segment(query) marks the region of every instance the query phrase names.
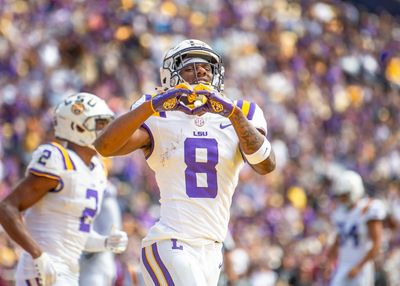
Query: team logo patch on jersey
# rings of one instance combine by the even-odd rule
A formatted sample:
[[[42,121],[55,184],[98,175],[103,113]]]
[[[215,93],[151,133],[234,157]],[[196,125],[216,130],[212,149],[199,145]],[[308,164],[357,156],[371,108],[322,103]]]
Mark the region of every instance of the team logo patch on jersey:
[[[203,118],[199,117],[197,118],[195,118],[195,125],[199,127],[202,127],[203,126],[205,122]]]
[[[85,108],[84,104],[80,102],[78,102],[74,103],[71,107],[71,110],[73,114],[78,115],[82,114],[84,112]]]

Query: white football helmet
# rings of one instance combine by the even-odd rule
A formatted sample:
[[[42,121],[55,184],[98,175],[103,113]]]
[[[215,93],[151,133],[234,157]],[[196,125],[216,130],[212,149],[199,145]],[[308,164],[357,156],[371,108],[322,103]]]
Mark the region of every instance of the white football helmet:
[[[104,100],[92,94],[83,92],[68,97],[56,107],[55,114],[55,136],[62,139],[78,144],[78,145],[92,147],[92,145],[97,136],[98,130],[97,122],[99,119],[108,121],[107,124],[114,118],[114,114],[110,109]]]
[[[333,188],[335,196],[345,195],[343,194],[349,194],[350,203],[354,203],[361,198],[364,194],[364,187],[363,182],[361,176],[357,173],[353,171],[349,170],[345,170],[344,172],[340,173],[335,182]]]
[[[224,69],[222,62],[221,56],[214,52],[210,46],[200,40],[192,39],[185,40],[180,43],[166,52],[160,71],[161,84],[163,88],[168,88],[173,87],[180,83],[185,82],[178,72],[185,66],[181,63],[194,63],[198,61],[187,61],[188,58],[195,58],[203,62],[205,61],[211,64],[213,74],[213,78],[211,84],[219,91],[223,91]]]

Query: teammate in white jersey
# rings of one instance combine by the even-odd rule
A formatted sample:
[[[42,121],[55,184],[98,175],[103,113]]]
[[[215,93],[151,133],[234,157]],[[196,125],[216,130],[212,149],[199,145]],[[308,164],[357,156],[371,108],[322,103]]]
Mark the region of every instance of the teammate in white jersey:
[[[333,269],[333,263],[337,260],[337,266],[331,281],[332,286],[374,286],[374,259],[378,254],[380,249],[383,229],[383,220],[386,214],[385,208],[382,201],[375,199],[364,197],[364,186],[360,175],[353,171],[347,170],[341,173],[334,184],[334,191],[339,203],[337,208],[332,216],[332,220],[337,230],[336,238],[334,243],[328,252],[328,258],[327,267]]]
[[[99,153],[105,156],[123,155],[142,148],[149,165],[154,171],[160,191],[161,214],[160,219],[151,229],[143,241],[141,265],[147,285],[195,285],[210,286],[217,285],[222,261],[221,245],[227,233],[232,197],[238,181],[239,173],[246,160],[258,174],[267,174],[275,169],[275,158],[271,146],[267,138],[267,124],[262,111],[255,103],[242,100],[233,101],[221,93],[223,89],[223,69],[221,57],[202,41],[192,39],[183,41],[166,53],[160,70],[162,89],[154,95],[145,95],[132,106],[131,111],[114,120],[97,139],[94,144]]]
[[[56,142],[40,145],[34,152],[30,163],[27,168],[26,175],[10,195],[0,203],[0,223],[11,238],[23,248],[23,252],[18,264],[16,274],[16,285],[41,285],[78,286],[79,267],[78,260],[83,250],[94,251],[110,250],[114,252],[120,252],[126,248],[127,240],[126,233],[120,231],[107,237],[97,234],[91,230],[91,224],[99,209],[107,181],[104,168],[92,144],[98,132],[113,119],[113,113],[104,101],[96,96],[88,93],[79,93],[67,98],[57,106],[55,113],[55,134],[57,138],[67,141],[67,148]],[[25,221],[19,214],[25,210]]]
[[[95,285],[98,286],[113,286],[117,276],[117,267],[115,259],[115,254],[107,251],[103,252],[86,252],[81,256],[80,263],[80,269],[79,286],[86,286]],[[117,191],[115,186],[109,183],[106,190],[100,211],[93,223],[93,229],[100,234],[106,235],[113,231],[113,229],[120,229],[122,225],[121,211],[117,199]]]

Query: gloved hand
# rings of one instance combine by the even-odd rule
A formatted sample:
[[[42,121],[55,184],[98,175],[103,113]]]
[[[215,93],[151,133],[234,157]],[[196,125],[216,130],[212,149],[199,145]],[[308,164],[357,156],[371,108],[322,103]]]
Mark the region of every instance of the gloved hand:
[[[40,282],[40,285],[44,286],[53,285],[56,281],[57,276],[57,272],[55,268],[54,267],[53,263],[47,253],[43,252],[38,258],[34,259],[33,258],[34,265],[38,274],[38,278]]]
[[[113,229],[110,234],[106,239],[105,244],[106,249],[114,253],[121,253],[126,250],[128,243],[128,237],[126,232]]]
[[[204,104],[197,108],[193,109],[192,114],[196,115],[201,113],[208,112],[218,114],[228,118],[232,115],[235,106],[234,105],[233,101],[219,93],[218,91],[214,90],[210,90],[202,89],[204,90],[195,91],[196,95],[204,96],[208,99]]]
[[[191,114],[191,110],[179,101],[180,97],[184,95],[191,94],[192,92],[191,90],[184,88],[171,88],[154,96],[151,101],[152,109],[156,112],[172,111],[176,110],[181,111],[188,114]]]

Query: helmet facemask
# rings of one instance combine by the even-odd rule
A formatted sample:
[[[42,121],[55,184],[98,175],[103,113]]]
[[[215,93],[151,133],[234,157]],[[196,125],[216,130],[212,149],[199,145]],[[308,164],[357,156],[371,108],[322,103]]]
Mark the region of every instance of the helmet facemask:
[[[197,40],[186,40],[167,52],[164,58],[162,66],[160,69],[161,83],[163,88],[167,89],[175,86],[180,83],[184,83],[185,81],[180,74],[181,70],[188,65],[191,64],[195,65],[197,63],[207,63],[211,66],[212,72],[212,78],[209,84],[219,91],[223,90],[224,69],[222,65],[221,57],[217,54],[206,44]],[[196,84],[201,83],[198,81],[191,84]],[[197,73],[195,69],[196,75],[197,77]]]

